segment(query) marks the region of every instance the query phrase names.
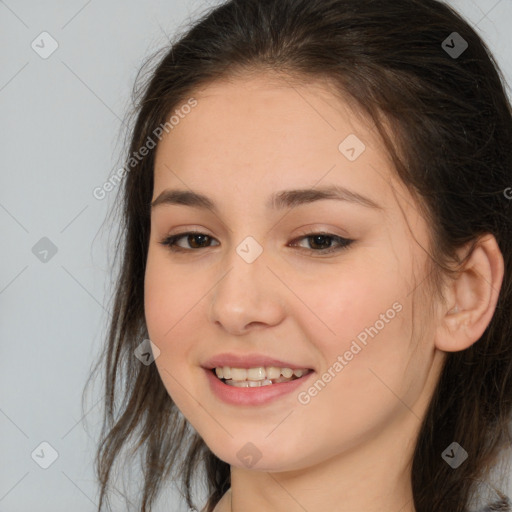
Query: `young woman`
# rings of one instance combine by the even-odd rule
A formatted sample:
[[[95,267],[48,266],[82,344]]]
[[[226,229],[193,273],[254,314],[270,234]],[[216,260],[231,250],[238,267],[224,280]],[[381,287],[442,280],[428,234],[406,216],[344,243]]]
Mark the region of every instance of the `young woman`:
[[[490,475],[510,441],[512,395],[512,112],[498,66],[480,37],[454,10],[437,0],[230,0],[209,11],[168,49],[141,90],[123,183],[121,264],[106,355],[105,423],[96,463],[101,489],[100,509],[107,498],[113,467],[125,447],[143,456],[144,486],[137,510],[149,511],[164,483],[180,475],[188,506],[208,512],[300,511],[367,512],[465,512],[487,506],[486,510],[509,510],[510,502]],[[207,485],[207,504],[197,504],[192,491],[203,475]],[[495,498],[482,491],[494,487]]]

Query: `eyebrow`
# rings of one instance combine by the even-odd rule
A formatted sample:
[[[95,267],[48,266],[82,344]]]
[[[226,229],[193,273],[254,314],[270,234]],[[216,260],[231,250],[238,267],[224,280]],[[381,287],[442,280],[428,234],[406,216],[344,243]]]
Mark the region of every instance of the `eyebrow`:
[[[321,200],[334,200],[350,202],[356,204],[369,208],[383,210],[383,207],[379,205],[371,199],[360,194],[340,186],[335,185],[331,185],[320,188],[304,189],[285,190],[274,193],[270,198],[266,204],[267,208],[278,210],[286,208],[291,208]],[[217,212],[217,208],[215,204],[211,199],[204,195],[199,193],[187,190],[171,189],[166,189],[160,193],[158,197],[151,203],[151,209],[161,205],[184,205]]]

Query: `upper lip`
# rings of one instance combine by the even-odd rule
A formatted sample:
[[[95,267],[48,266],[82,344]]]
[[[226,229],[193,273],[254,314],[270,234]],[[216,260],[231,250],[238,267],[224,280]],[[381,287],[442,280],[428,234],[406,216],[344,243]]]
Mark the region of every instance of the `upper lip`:
[[[261,354],[251,354],[241,355],[230,353],[223,353],[212,357],[205,362],[203,366],[208,369],[211,369],[219,367],[245,368],[245,369],[257,367],[275,367],[295,369],[311,369],[306,365],[299,365],[277,359]]]

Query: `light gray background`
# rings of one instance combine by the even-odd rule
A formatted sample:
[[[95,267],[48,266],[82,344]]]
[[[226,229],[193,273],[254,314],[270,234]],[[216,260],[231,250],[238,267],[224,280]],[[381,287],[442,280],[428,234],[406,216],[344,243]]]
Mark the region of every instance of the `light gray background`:
[[[129,106],[132,83],[143,58],[164,44],[176,28],[207,7],[207,2],[176,0],[121,1],[77,0],[68,1],[0,0],[0,113],[2,125],[1,154],[0,218],[2,255],[0,270],[0,512],[94,512],[97,494],[92,467],[95,443],[85,430],[80,401],[86,377],[104,339],[111,289],[110,263],[114,228],[103,223],[116,191],[101,201],[92,196],[93,189],[103,184],[119,165],[121,125]],[[508,80],[512,85],[512,0],[459,0],[450,2],[471,21],[492,49]],[[59,454],[49,469],[42,469],[30,456],[42,442],[48,442]],[[59,43],[56,51],[44,60],[30,45],[45,30]],[[35,245],[45,236],[58,248],[44,263],[32,252]],[[160,500],[158,511],[187,511],[187,507],[170,492]],[[98,395],[89,397],[86,418],[88,426],[100,425]]]

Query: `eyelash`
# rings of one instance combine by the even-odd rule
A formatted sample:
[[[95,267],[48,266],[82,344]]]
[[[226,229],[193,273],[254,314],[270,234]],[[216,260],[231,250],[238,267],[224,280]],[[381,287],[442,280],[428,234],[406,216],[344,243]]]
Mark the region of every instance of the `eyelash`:
[[[324,232],[316,232],[312,233],[303,233],[302,236],[292,241],[294,242],[298,240],[310,238],[318,236],[322,236],[327,238],[331,238],[338,242],[339,246],[334,248],[330,247],[326,249],[314,250],[315,249],[299,248],[308,252],[313,253],[328,254],[341,251],[346,249],[356,240],[341,237],[336,235]],[[202,235],[212,239],[210,236],[198,231],[190,231],[168,236],[159,243],[164,246],[167,246],[171,252],[180,252],[182,253],[194,251],[208,247],[197,248],[193,249],[185,249],[175,245],[178,240],[189,235]]]

